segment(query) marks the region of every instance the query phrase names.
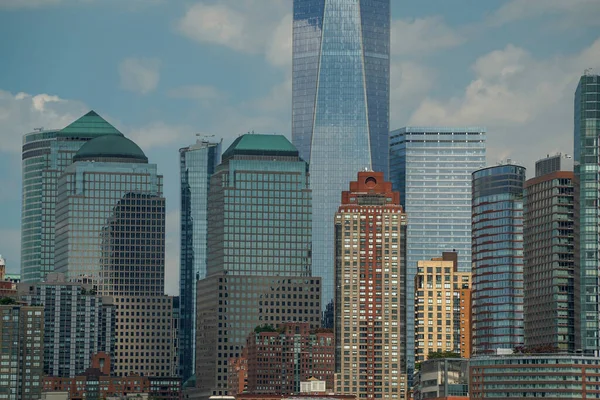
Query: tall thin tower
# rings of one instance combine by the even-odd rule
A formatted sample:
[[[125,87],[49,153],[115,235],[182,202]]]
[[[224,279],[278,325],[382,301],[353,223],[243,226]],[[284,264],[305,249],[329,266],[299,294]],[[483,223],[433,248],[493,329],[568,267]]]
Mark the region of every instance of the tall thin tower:
[[[388,174],[390,15],[390,0],[294,0],[293,47],[293,88],[292,139],[302,158],[310,164],[311,188],[313,192],[313,274],[323,278],[323,307],[327,307],[333,299],[333,261],[334,249],[332,220],[338,206],[339,194],[354,177],[354,172],[366,168]],[[331,315],[324,319],[325,325],[332,325]]]

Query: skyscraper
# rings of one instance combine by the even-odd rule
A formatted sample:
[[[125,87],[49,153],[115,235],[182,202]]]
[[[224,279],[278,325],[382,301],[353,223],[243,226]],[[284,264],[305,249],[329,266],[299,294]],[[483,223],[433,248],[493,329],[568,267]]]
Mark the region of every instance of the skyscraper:
[[[407,332],[404,323],[406,319],[404,291],[406,238],[406,218],[399,201],[399,193],[392,191],[392,184],[385,181],[383,172],[359,172],[356,181],[350,182],[350,190],[342,192],[342,200],[335,218],[335,339],[336,347],[335,392],[346,394],[353,394],[360,398],[407,399],[407,385],[405,350]]]
[[[311,277],[310,265],[311,241],[311,192],[308,185],[307,164],[298,156],[298,151],[284,136],[248,134],[237,138],[223,154],[222,161],[211,179],[209,196],[207,277],[197,282],[196,370],[197,386],[206,396],[227,394],[229,359],[240,356],[248,334],[258,325],[269,324],[276,326],[286,322],[306,322],[312,327],[321,326],[320,310],[321,304],[320,279]]]
[[[511,349],[524,344],[523,297],[523,193],[525,178],[525,168],[511,163],[509,159],[506,164],[481,169],[473,173],[472,202],[472,256],[473,262],[472,279],[473,347],[472,352],[477,355],[494,353],[498,349]]]
[[[599,214],[599,194],[600,186],[598,176],[600,169],[598,165],[600,132],[600,101],[598,97],[600,90],[600,76],[588,74],[581,77],[575,94],[574,108],[575,210],[575,268],[577,272],[575,276],[576,292],[581,294],[575,297],[576,348],[582,350],[585,355],[597,355],[600,350],[599,335],[599,307],[598,303],[599,287],[598,269],[600,245]]]
[[[104,135],[112,135],[123,136],[120,132],[96,113],[92,110],[65,128],[57,130],[40,130],[27,134],[23,137],[22,160],[22,168],[23,182],[22,190],[21,247],[21,278],[23,282],[40,282],[46,274],[54,270],[54,245],[55,209],[57,190],[57,180],[64,169],[72,163],[72,158],[79,148],[89,140]]]
[[[97,283],[100,295],[164,295],[164,248],[165,200],[162,196],[162,176],[158,174],[156,164],[149,164],[147,158],[137,145],[123,136],[109,135],[88,141],[73,157],[73,164],[66,168],[58,180],[56,215],[56,247],[55,255],[56,271],[65,273],[68,279]]]
[[[323,278],[324,308],[333,298],[333,257],[334,251],[332,218],[339,204],[339,194],[353,178],[356,171],[368,168],[388,174],[388,160],[390,35],[390,0],[293,0],[293,77],[292,138],[303,159],[309,163],[313,196],[313,273]]]
[[[220,161],[221,153],[221,143],[213,143],[199,140],[194,144],[179,150],[180,158],[180,173],[181,185],[180,189],[181,211],[180,223],[181,229],[180,239],[181,243],[180,260],[180,330],[179,347],[182,379],[186,380],[193,374],[195,353],[196,281],[202,279],[206,276],[208,197],[210,178]]]
[[[471,176],[472,172],[486,165],[486,133],[483,127],[407,127],[390,132],[390,177],[394,190],[399,192],[402,206],[409,216],[407,238],[407,276],[406,285],[407,315],[414,315],[414,279],[417,272],[417,262],[439,256],[443,252],[454,251],[458,253],[458,271],[471,272]],[[414,337],[410,334],[407,339],[407,358],[410,380],[414,363]],[[407,330],[411,333],[414,329],[414,320],[410,317],[407,322]]]
[[[573,170],[561,169],[561,161],[566,160],[559,154],[536,162],[536,176],[525,183],[524,227],[524,309],[525,345],[530,346],[550,346],[571,352],[575,352],[575,300],[574,281],[575,277],[574,260],[574,203]]]

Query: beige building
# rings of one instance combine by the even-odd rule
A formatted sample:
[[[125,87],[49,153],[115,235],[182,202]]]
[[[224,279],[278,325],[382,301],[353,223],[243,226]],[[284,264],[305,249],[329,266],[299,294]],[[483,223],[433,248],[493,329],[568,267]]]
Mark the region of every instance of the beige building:
[[[415,281],[415,363],[424,362],[430,352],[445,351],[451,351],[459,354],[465,358],[470,358],[470,320],[471,308],[470,301],[471,273],[457,271],[457,252],[444,252],[442,257],[429,260],[418,261],[418,270]]]
[[[168,377],[177,376],[176,319],[173,310],[173,297],[167,296],[157,296],[139,297],[115,297],[116,317],[114,375],[119,376],[125,376],[136,374],[143,376],[160,377]]]
[[[404,322],[406,316],[403,305],[405,301],[404,283],[406,230],[406,217],[399,203],[399,192],[392,192],[391,183],[384,181],[383,172],[359,172],[357,181],[350,183],[350,190],[342,193],[342,203],[335,216],[335,292],[334,325],[336,347],[335,392],[344,395],[354,395],[362,399],[407,399],[407,382],[405,356],[406,331]]]

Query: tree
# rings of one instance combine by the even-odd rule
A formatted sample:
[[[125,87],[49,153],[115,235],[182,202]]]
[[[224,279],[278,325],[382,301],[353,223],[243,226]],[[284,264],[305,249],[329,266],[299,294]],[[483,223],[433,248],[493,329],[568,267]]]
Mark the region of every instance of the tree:
[[[14,305],[18,304],[16,300],[10,297],[2,297],[4,298],[0,298],[0,305]]]
[[[265,325],[258,325],[254,330],[255,333],[270,332],[277,332],[277,331],[273,326],[268,324],[263,324]]]
[[[430,359],[451,358],[461,358],[461,354],[450,351],[435,351],[433,352],[429,352],[428,356],[427,357],[428,361]]]

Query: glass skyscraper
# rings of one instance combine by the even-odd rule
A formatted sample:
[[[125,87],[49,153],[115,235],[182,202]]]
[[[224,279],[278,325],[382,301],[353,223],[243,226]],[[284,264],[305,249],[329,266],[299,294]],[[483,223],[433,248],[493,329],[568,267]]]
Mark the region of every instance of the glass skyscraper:
[[[599,287],[598,270],[600,245],[599,214],[599,177],[600,169],[598,164],[600,132],[600,76],[587,74],[581,77],[575,94],[574,109],[574,127],[575,217],[575,281],[576,291],[575,302],[576,348],[589,355],[597,355],[600,349],[599,336]]]
[[[123,136],[118,130],[92,110],[65,128],[57,130],[40,130],[27,134],[23,137],[22,158],[22,175],[23,179],[22,192],[21,247],[21,278],[23,282],[39,282],[50,272],[54,271],[54,235],[56,195],[58,178],[64,169],[72,163],[72,158],[79,148],[89,140],[99,136],[108,135]]]
[[[407,315],[414,315],[414,285],[418,262],[438,257],[441,253],[454,251],[458,253],[458,271],[467,272],[471,271],[471,176],[472,172],[486,165],[486,136],[485,129],[480,127],[406,127],[390,132],[390,179],[395,191],[400,192],[401,203],[407,215],[408,226],[407,241],[407,270],[406,287]],[[409,334],[407,338],[407,362],[410,381],[414,362],[414,336]],[[410,317],[407,321],[407,332],[414,332],[414,320]]]
[[[523,253],[523,198],[525,178],[525,167],[509,164],[481,169],[473,173],[472,202],[472,307],[473,328],[472,333],[473,342],[472,355],[493,354],[499,349],[513,349],[524,344],[524,326]]]
[[[221,151],[221,143],[213,143],[203,140],[198,140],[194,145],[179,149],[180,161],[180,173],[181,185],[180,189],[181,211],[180,224],[181,228],[180,241],[181,246],[180,257],[180,326],[179,351],[180,369],[183,380],[187,380],[193,373],[195,353],[196,299],[196,281],[205,278],[206,274],[208,199],[208,195],[210,178],[220,161]]]
[[[313,273],[323,278],[323,307],[327,306],[333,299],[334,243],[333,219],[340,200],[341,193],[354,178],[357,171],[367,169],[388,173],[388,161],[390,38],[390,0],[293,0],[293,81],[292,138],[303,159],[309,162],[311,185],[313,193]],[[327,317],[326,325],[330,325],[333,321]]]
[[[122,136],[106,135],[89,141],[73,156],[73,164],[66,168],[58,180],[56,212],[56,271],[65,273],[68,279],[98,284],[100,295],[115,296],[147,296],[164,294],[165,201],[162,195],[162,176],[157,174],[157,164],[149,164],[146,156],[136,144]]]

